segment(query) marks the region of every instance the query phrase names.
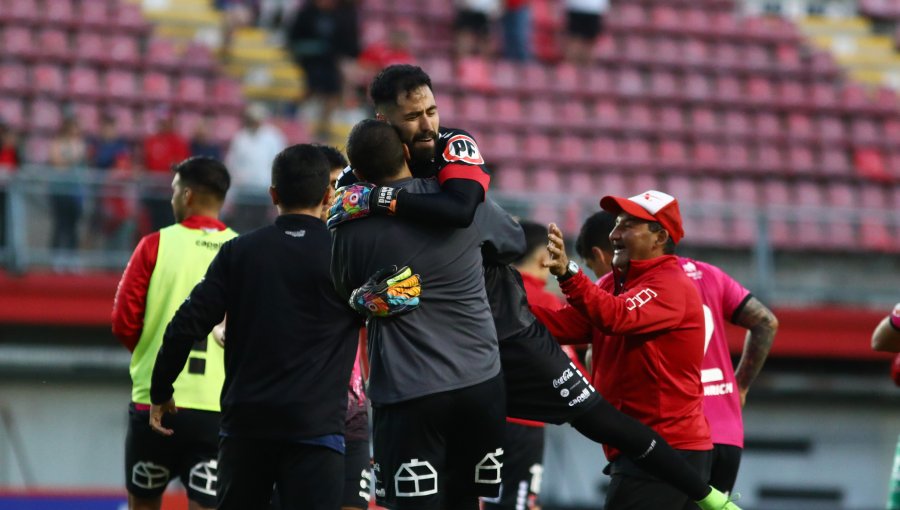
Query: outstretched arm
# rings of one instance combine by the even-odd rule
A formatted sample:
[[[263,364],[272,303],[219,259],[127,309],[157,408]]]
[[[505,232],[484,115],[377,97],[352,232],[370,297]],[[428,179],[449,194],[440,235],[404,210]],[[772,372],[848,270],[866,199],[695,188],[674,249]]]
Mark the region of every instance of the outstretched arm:
[[[900,303],[898,303],[893,310],[892,314],[882,320],[874,330],[872,336],[872,349],[877,351],[892,352],[900,352]]]
[[[745,402],[747,393],[751,384],[755,380],[761,369],[771,348],[779,324],[777,319],[771,310],[754,297],[751,297],[733,320],[735,324],[748,330],[745,340],[743,351],[735,373],[736,381],[738,385],[742,406]]]

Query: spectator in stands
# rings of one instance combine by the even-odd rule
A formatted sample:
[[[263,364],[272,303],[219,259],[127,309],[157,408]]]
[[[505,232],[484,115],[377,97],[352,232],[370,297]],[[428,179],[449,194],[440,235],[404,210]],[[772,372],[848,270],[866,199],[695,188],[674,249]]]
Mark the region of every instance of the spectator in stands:
[[[491,43],[490,36],[490,27],[492,20],[499,14],[501,6],[500,0],[455,0],[457,9],[455,22],[456,36],[455,48],[457,58],[464,58],[472,56],[486,56],[490,54]]]
[[[78,224],[83,212],[83,193],[76,172],[87,164],[87,145],[75,118],[67,116],[63,121],[59,134],[51,142],[49,152],[49,164],[52,170],[49,189],[53,222],[50,247],[55,250],[75,251],[79,245]],[[69,267],[69,261],[65,253],[55,253],[54,268],[60,271]]]
[[[253,25],[254,21],[257,17],[259,0],[215,0],[214,7],[222,12],[222,35],[221,54],[223,59],[227,62],[232,58],[231,49],[232,51],[233,34],[235,30],[240,27]]]
[[[243,117],[243,124],[232,140],[225,158],[226,165],[232,173],[234,210],[230,215],[234,227],[241,233],[265,225],[268,221],[271,208],[266,193],[270,183],[270,169],[273,160],[287,145],[284,135],[277,127],[266,122],[269,113],[262,103],[252,103],[246,107]]]
[[[503,56],[508,59],[523,62],[531,59],[532,18],[531,13],[531,0],[505,0],[503,13],[501,19],[503,34]]]
[[[221,145],[212,141],[209,135],[209,129],[208,120],[203,119],[197,126],[190,141],[190,151],[192,156],[202,156],[222,161],[223,153]]]
[[[581,65],[589,64],[595,42],[603,27],[604,16],[608,6],[608,0],[566,0],[566,20],[567,25],[566,58],[571,62]]]
[[[130,158],[131,149],[129,143],[123,137],[118,134],[114,117],[109,115],[105,115],[101,118],[99,135],[91,141],[89,153],[89,163],[91,167],[103,170],[108,170],[118,166],[131,166],[121,161],[122,158]]]
[[[331,119],[334,111],[338,108],[343,90],[343,81],[342,70],[353,65],[350,61],[355,60],[359,53],[357,9],[353,2],[346,0],[309,0],[298,13],[288,32],[287,40],[288,48],[297,63],[305,71],[307,92],[304,102],[319,108],[318,124],[316,128],[316,136],[322,140],[327,140],[331,135]]]
[[[189,143],[175,130],[173,114],[167,109],[161,109],[156,112],[157,118],[157,131],[145,139],[143,146],[143,166],[151,180],[143,188],[145,193],[143,201],[149,215],[150,229],[155,231],[172,223],[173,219],[169,197],[170,193],[170,173],[174,165],[190,157]]]
[[[6,190],[4,181],[7,175],[17,170],[21,160],[16,133],[0,118],[0,248],[6,247]]]

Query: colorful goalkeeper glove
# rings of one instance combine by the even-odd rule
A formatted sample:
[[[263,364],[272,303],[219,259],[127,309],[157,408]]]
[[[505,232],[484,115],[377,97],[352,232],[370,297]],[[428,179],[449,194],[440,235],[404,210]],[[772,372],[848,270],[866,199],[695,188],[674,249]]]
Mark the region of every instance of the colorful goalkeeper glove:
[[[371,317],[389,317],[411,311],[418,307],[421,290],[421,282],[418,274],[413,274],[410,268],[406,266],[398,270],[396,266],[390,266],[375,273],[365,284],[353,291],[349,301],[350,306],[359,313]]]
[[[329,210],[327,224],[328,228],[333,228],[344,222],[365,217],[371,214],[393,214],[396,208],[396,200],[400,190],[396,188],[381,186],[377,187],[368,183],[359,183],[339,188],[336,192],[335,198]]]

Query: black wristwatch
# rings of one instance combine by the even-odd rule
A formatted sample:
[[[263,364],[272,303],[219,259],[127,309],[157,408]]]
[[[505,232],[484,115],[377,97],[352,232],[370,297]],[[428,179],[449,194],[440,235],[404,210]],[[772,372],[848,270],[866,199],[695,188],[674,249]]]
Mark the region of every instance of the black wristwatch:
[[[561,283],[569,279],[574,276],[578,273],[580,269],[578,264],[574,261],[570,260],[566,267],[566,271],[563,275],[557,276],[557,282]]]

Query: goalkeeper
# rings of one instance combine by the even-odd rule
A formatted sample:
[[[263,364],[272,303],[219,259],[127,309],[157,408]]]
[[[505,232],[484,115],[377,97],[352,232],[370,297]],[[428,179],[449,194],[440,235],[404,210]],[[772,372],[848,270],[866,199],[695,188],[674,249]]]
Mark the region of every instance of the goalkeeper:
[[[373,275],[390,280],[381,298],[364,290],[353,295],[353,306],[374,313],[367,325],[370,368],[368,395],[373,407],[373,437],[376,497],[382,505],[398,509],[478,509],[478,496],[496,496],[499,487],[505,413],[505,397],[496,333],[484,287],[481,246],[498,261],[508,262],[524,248],[524,237],[518,224],[491,201],[478,206],[472,226],[463,229],[427,227],[382,216],[363,222],[347,222],[333,231],[331,272],[335,287],[345,299]],[[354,126],[346,147],[351,164],[366,180],[389,183],[413,192],[438,192],[440,187],[435,180],[413,180],[406,163],[407,151],[392,127],[380,121],[366,120]],[[379,320],[378,315],[414,308],[417,294],[416,281],[421,281],[421,307],[410,312]],[[413,268],[395,272],[392,266]]]

